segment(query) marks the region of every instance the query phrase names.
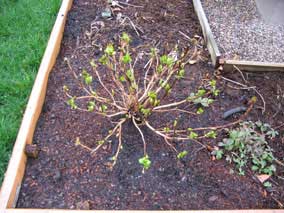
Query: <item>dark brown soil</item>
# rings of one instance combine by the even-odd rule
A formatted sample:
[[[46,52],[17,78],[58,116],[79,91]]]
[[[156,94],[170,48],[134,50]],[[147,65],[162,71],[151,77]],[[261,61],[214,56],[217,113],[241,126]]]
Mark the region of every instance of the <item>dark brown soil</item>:
[[[284,202],[284,189],[283,172],[283,167],[278,167],[277,175],[272,177],[273,188],[267,193],[262,185],[256,181],[248,171],[245,177],[232,172],[234,167],[223,160],[214,162],[209,152],[193,142],[175,143],[178,150],[188,150],[189,154],[184,160],[178,161],[174,152],[164,143],[163,139],[153,134],[147,128],[142,128],[148,143],[148,153],[152,161],[152,167],[143,174],[137,159],[143,156],[143,145],[139,134],[131,123],[124,124],[123,133],[123,149],[113,170],[109,169],[110,158],[116,150],[117,140],[113,138],[113,143],[107,144],[94,156],[74,144],[76,137],[89,146],[94,147],[95,142],[103,137],[113,125],[110,121],[91,113],[84,113],[71,110],[67,105],[62,89],[63,85],[67,85],[76,93],[76,82],[64,62],[64,57],[71,58],[72,65],[77,72],[88,66],[89,59],[99,57],[98,46],[103,46],[110,41],[117,43],[118,37],[124,31],[131,35],[137,52],[151,46],[158,44],[158,48],[165,51],[177,43],[181,46],[185,46],[189,43],[179,30],[192,37],[196,34],[201,35],[200,27],[191,1],[181,0],[157,0],[153,1],[137,0],[130,1],[131,4],[144,6],[141,8],[127,7],[121,11],[143,30],[138,37],[132,27],[125,25],[120,26],[116,20],[105,20],[100,15],[107,5],[104,0],[89,0],[83,1],[75,0],[73,7],[69,14],[61,50],[55,66],[50,76],[45,104],[35,132],[34,141],[41,150],[37,159],[29,159],[17,206],[19,208],[61,208],[72,209],[76,208],[107,209],[150,209],[154,210],[185,209],[236,209],[259,208],[279,208],[279,204]],[[242,105],[255,94],[251,92],[231,89],[226,82],[219,80],[218,85],[222,91],[220,96],[209,110],[197,119],[181,114],[154,115],[150,121],[157,125],[163,124],[177,117],[181,126],[187,127],[208,126],[226,123],[222,118],[223,111]],[[270,123],[274,127],[283,124],[284,116],[282,109],[284,104],[283,74],[248,74],[249,85],[257,85],[267,104],[265,114],[261,114],[262,101],[259,102],[247,119],[255,121],[259,119]],[[174,90],[171,99],[180,100],[198,87],[201,81],[212,77],[214,72],[209,62],[205,60],[187,69],[187,76]],[[95,35],[87,36],[86,31],[90,32],[90,23],[95,20],[104,22],[105,26]],[[284,156],[283,138],[279,138],[270,145],[275,148],[277,157],[282,160]],[[242,83],[239,73],[225,75]],[[201,142],[213,145],[218,141],[205,140]],[[278,129],[283,136],[284,127]],[[205,49],[204,56],[208,55]]]

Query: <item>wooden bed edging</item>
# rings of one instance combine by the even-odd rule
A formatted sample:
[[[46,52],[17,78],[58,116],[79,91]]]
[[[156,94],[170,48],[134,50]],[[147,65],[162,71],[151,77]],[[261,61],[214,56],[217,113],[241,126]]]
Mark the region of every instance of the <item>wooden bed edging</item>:
[[[199,20],[200,24],[201,25],[204,38],[207,45],[208,50],[211,56],[211,59],[214,66],[216,69],[219,65],[219,60],[221,56],[221,54],[218,48],[217,44],[215,40],[209,24],[208,20],[204,11],[200,0],[193,0],[193,2],[194,8]]]
[[[5,176],[1,189],[0,196],[0,212],[7,208],[15,207],[25,169],[25,166],[27,158],[24,152],[25,145],[32,143],[33,136],[37,121],[41,112],[42,106],[44,102],[48,78],[50,72],[56,60],[57,55],[58,55],[63,34],[68,11],[71,7],[73,0],[62,0],[62,3],[54,25],[40,66],[25,112],[18,134]]]
[[[235,69],[234,65],[243,71],[257,71],[262,72],[271,71],[269,72],[276,71],[284,71],[284,63],[276,63],[262,62],[248,61],[230,60],[224,60],[223,65],[224,70],[227,71],[232,71]]]
[[[87,213],[91,212],[102,213],[110,213],[115,211],[99,210],[73,210],[51,209],[16,209],[15,207],[25,169],[26,162],[27,158],[24,152],[25,145],[32,143],[33,136],[37,121],[41,112],[42,106],[44,102],[49,74],[56,60],[60,47],[68,12],[74,0],[62,0],[62,4],[55,23],[46,49],[33,87],[30,97],[14,147],[11,159],[10,160],[3,184],[0,193],[0,213]],[[177,213],[207,213],[205,212],[214,213],[284,213],[284,210],[271,210],[210,210],[174,211]],[[149,213],[150,211],[134,211],[130,210],[129,213]],[[151,211],[153,213],[158,213],[161,211]],[[123,209],[119,212],[125,212]],[[170,210],[165,212],[171,212]],[[197,2],[197,0],[192,1]]]
[[[202,28],[203,35],[207,45],[208,50],[210,54],[212,62],[216,69],[219,65],[223,66],[225,72],[226,71],[232,71],[236,68],[233,66],[236,66],[243,71],[251,71],[264,72],[269,71],[267,72],[276,71],[284,71],[284,63],[277,63],[263,62],[251,61],[233,60],[221,59],[221,54],[218,48],[218,46],[215,40],[212,32],[206,15],[203,8],[202,4],[200,0],[193,0],[194,8],[197,15]]]
[[[128,211],[122,210],[116,211],[96,210],[59,210],[53,209],[55,210],[47,209],[8,209],[3,212],[4,213],[89,213],[93,212],[98,213],[111,213],[118,212],[125,213],[123,212],[136,213],[161,213],[161,212],[161,211],[147,211],[141,210],[143,211],[133,210],[126,210]],[[181,213],[283,213],[284,211],[284,210],[196,210],[188,211],[163,211],[162,212],[168,212]]]

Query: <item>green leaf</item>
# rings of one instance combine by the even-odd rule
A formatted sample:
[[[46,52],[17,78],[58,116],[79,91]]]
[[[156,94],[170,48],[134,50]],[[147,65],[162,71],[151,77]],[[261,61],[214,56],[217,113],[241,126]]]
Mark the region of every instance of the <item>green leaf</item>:
[[[74,110],[78,108],[75,102],[75,99],[77,98],[74,97],[70,98],[67,102],[67,103],[71,108],[72,109]]]
[[[214,102],[214,100],[213,99],[198,97],[200,98],[198,98],[192,101],[196,104],[200,104],[205,107],[210,107],[208,106]]]
[[[100,107],[100,111],[104,113],[108,108],[106,105],[101,105]]]
[[[121,37],[122,41],[123,41],[128,44],[131,42],[131,38],[130,37],[127,33],[123,32]]]
[[[127,77],[131,82],[134,81],[134,77],[133,73],[131,69],[129,69],[126,71],[126,75]]]
[[[124,64],[128,64],[131,63],[132,59],[129,53],[128,53],[122,57],[122,61]]]
[[[171,86],[168,84],[166,84],[164,88],[167,94],[168,93],[169,93],[171,89]]]
[[[216,150],[215,156],[216,154],[216,159],[218,160],[222,159],[223,153],[224,155],[223,150]]]
[[[152,98],[153,99],[157,99],[157,95],[155,91],[149,91],[148,93],[148,97]]]
[[[122,82],[126,82],[126,80],[125,76],[121,75],[119,78],[120,81]]]
[[[90,63],[90,65],[94,68],[98,67],[97,66],[94,60],[91,60]]]
[[[198,90],[196,95],[200,97],[205,95],[206,94],[206,90],[202,89],[200,89]]]
[[[101,145],[105,143],[105,141],[104,140],[100,140],[96,142],[98,143],[96,144]]]
[[[148,170],[150,168],[151,164],[151,162],[148,156],[149,155],[147,155],[143,157],[138,160],[139,164],[141,164],[142,165],[144,169]]]
[[[157,72],[160,73],[163,71],[163,66],[160,64],[157,69]]]
[[[165,127],[164,130],[166,133],[169,133],[170,129],[169,127]]]
[[[209,138],[213,138],[214,140],[217,136],[217,135],[216,131],[212,131],[214,130],[210,131],[204,135],[206,136],[205,137]]]
[[[267,181],[263,184],[264,186],[264,187],[268,188],[272,187],[272,184],[268,181]]]
[[[107,55],[104,54],[99,60],[99,61],[102,65],[106,65],[108,62],[108,60]]]
[[[157,52],[157,49],[155,48],[151,48],[151,56],[152,58],[156,56]]]
[[[151,114],[151,109],[149,109],[141,108],[140,110],[146,118],[147,117]]]
[[[171,57],[167,55],[164,55],[160,57],[160,61],[162,65],[167,65],[169,67],[173,66],[174,62],[174,58]]]
[[[90,101],[89,103],[88,101],[88,105],[87,108],[89,112],[90,112],[94,111],[95,107],[95,105],[96,105],[94,101]]]
[[[179,80],[183,78],[184,78],[185,74],[185,70],[184,69],[180,69],[182,70],[179,70],[177,75],[176,76],[177,79]]]
[[[254,171],[260,170],[259,169],[259,167],[255,165],[254,165],[250,168]]]
[[[85,83],[88,85],[90,85],[92,83],[93,79],[93,77],[85,70],[83,70],[82,75],[83,78]]]
[[[203,114],[204,112],[204,110],[201,106],[199,109],[198,107],[197,114]]]
[[[239,169],[239,174],[240,176],[244,176],[245,175],[245,171],[240,168]]]
[[[69,90],[68,86],[64,85],[63,87],[63,91],[66,92],[70,91]]]
[[[215,88],[212,92],[214,96],[218,96],[220,92],[220,90],[216,89]]]
[[[189,139],[194,139],[198,138],[198,134],[192,131],[191,131],[189,135],[188,136]]]
[[[178,121],[176,120],[174,120],[173,127],[176,127],[178,123]]]
[[[211,87],[215,87],[216,85],[216,80],[211,80],[209,83]]]
[[[180,159],[184,158],[188,153],[188,151],[183,151],[179,153],[178,152],[177,158]]]
[[[108,44],[104,52],[108,55],[111,56],[112,56],[116,53],[115,52],[113,44]]]

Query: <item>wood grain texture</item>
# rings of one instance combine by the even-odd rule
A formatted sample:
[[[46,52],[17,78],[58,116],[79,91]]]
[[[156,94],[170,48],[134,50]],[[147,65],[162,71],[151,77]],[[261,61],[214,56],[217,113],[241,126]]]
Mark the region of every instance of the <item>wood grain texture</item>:
[[[232,71],[235,69],[234,66],[238,67],[240,70],[245,71],[265,72],[282,71],[284,71],[284,63],[278,63],[262,62],[248,61],[230,60],[224,60],[223,65],[224,71]]]
[[[13,207],[15,206],[22,179],[24,174],[27,158],[24,153],[25,145],[32,143],[33,136],[37,121],[41,112],[45,97],[48,78],[50,72],[56,60],[60,47],[68,11],[71,7],[73,0],[63,0],[53,28],[40,66],[38,72],[24,115],[13,150],[1,189],[0,196],[0,212],[7,208]]]
[[[13,209],[18,191],[21,183],[25,168],[26,158],[24,151],[25,145],[32,143],[32,140],[36,124],[41,111],[45,96],[49,74],[55,62],[60,46],[67,14],[72,4],[73,0],[63,0],[57,19],[51,34],[50,39],[41,64],[29,101],[15,145],[13,152],[1,190],[0,195],[0,212],[3,213],[87,213],[91,212],[104,213],[110,213],[115,211],[102,211],[68,210],[46,209]],[[210,211],[174,211],[178,213],[188,212],[201,213],[207,212],[214,213],[284,213],[284,210],[230,210],[226,211],[216,210]],[[150,212],[148,211],[129,211],[127,212],[139,213]],[[216,53],[213,57],[216,59],[219,57]],[[208,48],[214,49],[214,45],[210,47],[210,43]],[[154,213],[161,211],[150,211]],[[209,41],[210,38],[206,37]]]
[[[219,65],[219,61],[221,54],[219,50],[216,42],[213,36],[213,34],[212,32],[205,13],[200,0],[193,0],[194,8],[197,15],[202,28],[203,35],[209,52],[210,53],[212,62],[215,67],[218,67]]]

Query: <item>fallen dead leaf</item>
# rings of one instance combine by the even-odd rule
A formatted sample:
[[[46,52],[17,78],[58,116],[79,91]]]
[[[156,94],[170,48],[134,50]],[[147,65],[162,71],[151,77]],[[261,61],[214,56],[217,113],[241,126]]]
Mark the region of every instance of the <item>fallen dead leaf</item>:
[[[256,176],[261,183],[263,183],[270,178],[270,175],[262,174],[264,175],[258,175]]]

